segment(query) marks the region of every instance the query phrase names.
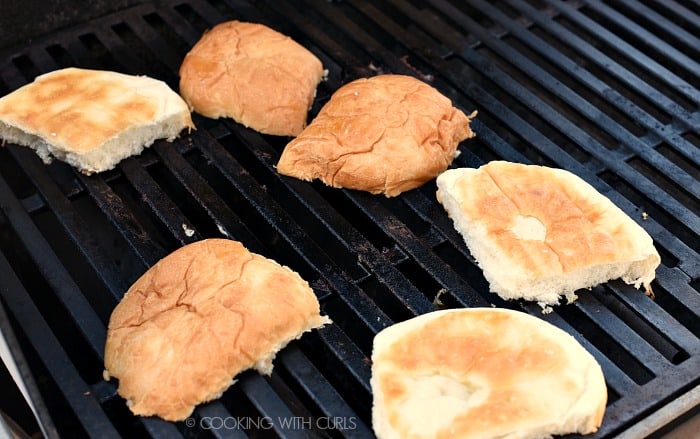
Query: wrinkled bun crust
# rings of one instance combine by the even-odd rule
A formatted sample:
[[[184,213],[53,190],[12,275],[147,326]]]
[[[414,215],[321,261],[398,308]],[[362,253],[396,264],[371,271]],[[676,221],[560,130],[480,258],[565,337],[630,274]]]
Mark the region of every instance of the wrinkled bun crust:
[[[163,82],[149,77],[129,75],[108,71],[67,68],[39,76],[31,83],[0,99],[0,137],[10,142],[31,147],[48,164],[54,157],[72,165],[87,174],[111,169],[122,159],[138,153],[158,139],[174,140],[184,128],[193,128],[189,109],[183,100]]]
[[[305,130],[285,147],[277,166],[278,173],[308,181],[319,179],[326,184],[334,187],[354,189],[394,196],[421,185],[446,169],[455,157],[458,144],[463,140],[475,136],[469,127],[470,117],[451,105],[451,101],[434,88],[413,77],[400,75],[381,75],[356,80],[338,89]]]
[[[307,282],[290,269],[245,249],[239,242],[222,239],[209,239],[182,247],[157,263],[135,282],[114,310],[110,319],[105,350],[105,378],[114,377],[119,379],[118,393],[125,398],[132,412],[138,415],[157,415],[169,421],[183,420],[190,415],[195,405],[216,398],[233,383],[233,379],[239,372],[253,368],[266,375],[272,372],[272,360],[277,352],[304,332],[330,322],[328,318],[320,315],[317,299]]]
[[[308,111],[312,104],[316,88],[325,73],[321,61],[308,50],[288,37],[261,24],[236,21],[230,21],[219,24],[204,34],[183,60],[180,70],[180,93],[195,112],[211,118],[229,117],[246,126],[264,134],[297,136],[306,125]]]
[[[638,288],[643,285],[649,290],[660,260],[651,238],[639,225],[608,199],[579,177],[565,170],[539,166],[493,161],[477,169],[468,168],[450,169],[437,178],[438,197],[461,234],[490,284],[491,290],[506,299],[523,298],[545,304],[557,304],[563,295],[572,301],[576,298],[574,291],[595,286],[617,277]]]
[[[389,327],[377,334],[373,343],[371,385],[374,397],[372,414],[374,429],[379,439],[411,439],[428,438],[531,439],[571,433],[587,434],[597,431],[602,421],[607,400],[607,390],[601,368],[593,357],[570,335],[545,321],[521,312],[495,308],[476,308],[432,312]]]

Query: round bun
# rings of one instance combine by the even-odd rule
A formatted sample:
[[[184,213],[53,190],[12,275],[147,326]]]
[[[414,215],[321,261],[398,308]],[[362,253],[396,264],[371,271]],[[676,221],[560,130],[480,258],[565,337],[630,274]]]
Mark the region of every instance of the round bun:
[[[455,157],[458,145],[462,140],[475,136],[469,127],[470,117],[453,106],[450,100],[433,87],[413,77],[393,74],[360,79],[349,83],[337,90],[306,129],[286,146],[277,165],[278,172],[307,181],[318,179],[331,186],[385,194],[390,197],[417,187],[434,178],[448,167]]]
[[[371,383],[374,399],[372,415],[374,431],[380,439],[437,438],[443,437],[531,439],[571,433],[587,434],[597,431],[602,421],[607,399],[607,391],[602,371],[595,359],[570,335],[545,321],[522,312],[490,308],[435,311],[389,327],[376,335],[373,346]]]
[[[306,125],[308,111],[312,104],[316,88],[325,74],[321,61],[311,52],[288,37],[261,24],[236,21],[229,21],[220,24],[206,32],[185,57],[180,68],[180,94],[195,112],[211,118],[229,117],[246,126],[264,134],[297,136]]]
[[[105,350],[105,378],[114,377],[119,379],[118,393],[124,397],[133,413],[140,415],[157,415],[169,421],[183,420],[190,415],[195,405],[216,398],[233,383],[233,377],[242,371],[252,368],[264,374],[272,373],[272,359],[280,349],[306,331],[329,322],[328,318],[320,315],[318,301],[308,284],[297,273],[271,260],[250,252],[239,242],[223,239],[209,239],[182,247],[157,263],[133,284],[111,315]]]

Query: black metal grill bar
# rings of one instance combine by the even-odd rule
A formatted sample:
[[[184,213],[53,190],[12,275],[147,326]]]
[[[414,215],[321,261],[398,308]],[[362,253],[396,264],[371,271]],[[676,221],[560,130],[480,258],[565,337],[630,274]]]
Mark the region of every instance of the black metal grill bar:
[[[264,157],[276,157],[277,152],[264,143],[252,138],[239,146],[246,148],[251,154],[259,156],[261,162],[265,167],[267,178],[263,181],[259,174],[258,179],[287,211],[297,211],[298,205],[289,203],[292,197],[303,204],[303,209],[312,211],[312,218],[316,218],[323,225],[325,242],[316,240],[328,252],[327,232],[331,232],[342,247],[342,251],[351,255],[350,257],[373,273],[382,284],[392,292],[391,298],[400,300],[401,306],[410,311],[413,315],[426,312],[432,308],[431,302],[409,282],[375,246],[354,228],[315,191],[308,184],[280,177],[274,168],[274,163]],[[303,224],[306,230],[312,229],[307,224]],[[340,255],[333,253],[334,259],[338,259]],[[382,301],[380,297],[375,297],[374,301]]]
[[[59,259],[20,203],[14,196],[4,179],[0,178],[0,201],[10,224],[15,231],[22,244],[29,252],[39,270],[68,311],[71,319],[80,326],[81,331],[94,353],[99,353],[104,346],[105,336],[104,327],[77,286],[63,266]]]
[[[644,177],[638,172],[611,159],[610,152],[593,140],[584,132],[576,128],[573,124],[561,120],[559,113],[549,107],[546,112],[539,111],[545,104],[540,101],[536,105],[530,103],[539,101],[533,94],[513,86],[512,79],[500,72],[492,70],[490,62],[467,50],[465,54],[471,63],[475,64],[487,76],[496,76],[500,78],[499,84],[506,88],[533,111],[538,112],[543,112],[548,121],[556,126],[561,126],[560,130],[573,139],[579,145],[602,160],[618,175],[623,175],[638,188],[642,186],[644,190],[653,193],[659,193],[654,190],[654,183]],[[689,216],[691,230],[696,229],[697,217],[673,199],[668,202],[664,202],[667,198],[662,197],[661,201],[666,209],[673,215],[683,209]],[[683,227],[689,223],[684,220],[675,227]],[[673,251],[683,251],[683,245],[678,248],[674,246]],[[687,260],[691,265],[694,257],[685,258],[680,259]],[[689,178],[685,180],[693,187],[698,185],[690,183]],[[652,227],[651,222],[646,222],[645,226]],[[407,33],[404,37],[409,38],[413,35]],[[450,11],[452,16],[458,12]],[[442,71],[449,71],[447,66]],[[693,269],[692,265],[684,268]],[[596,186],[596,178],[592,182]],[[383,17],[383,23],[388,17]],[[513,125],[509,119],[509,125]],[[653,202],[659,202],[658,198]],[[467,81],[468,77],[462,80]],[[575,131],[576,135],[572,136]]]
[[[675,64],[674,70],[680,69],[689,72],[691,76],[698,76],[697,72],[700,72],[700,64],[693,58],[678,50],[677,46],[670,44],[621,14],[612,7],[608,6],[597,0],[589,0],[585,6],[603,15],[615,25],[611,26],[618,32],[623,31],[631,33],[644,47],[645,52],[652,50]],[[654,64],[647,64],[645,59],[637,59],[636,55],[644,53],[639,52],[627,52],[627,56],[651,71],[657,75],[666,68],[656,69]],[[681,79],[669,75],[669,80],[673,80],[673,86],[679,89],[687,88],[691,85]],[[688,96],[692,96],[696,103],[700,103],[700,94],[693,92],[691,87],[690,90],[684,91]],[[639,13],[643,12],[638,4],[629,5]],[[697,50],[698,38],[692,38],[696,45],[690,45],[691,50]],[[623,51],[627,48],[622,45],[616,45]],[[668,28],[679,30],[675,25]],[[653,15],[648,18],[653,19]]]
[[[350,437],[366,438],[372,436],[371,428],[367,426],[352,408],[348,404],[340,393],[327,381],[323,379],[319,379],[322,375],[301,351],[295,346],[291,346],[280,352],[276,360],[293,377],[295,382],[303,387],[303,393],[313,402],[315,407],[327,418],[352,420],[354,428],[346,434]]]
[[[107,256],[90,229],[86,228],[84,220],[65,196],[63,192],[45,172],[45,165],[38,159],[34,153],[25,148],[8,148],[15,159],[16,163],[29,177],[41,195],[42,199],[55,214],[65,231],[78,246],[85,259],[91,266],[94,273],[99,276],[103,284],[112,294],[116,299],[120,298],[128,285],[115,266],[113,261]]]
[[[597,124],[635,154],[642,157],[655,167],[669,169],[670,176],[678,185],[696,196],[700,193],[700,183],[689,175],[668,159],[653,149],[642,140],[628,131],[611,117],[604,113],[597,107],[563,84],[527,58],[521,55],[514,49],[497,39],[492,39],[490,47],[497,51],[503,58],[518,65],[529,78],[534,78],[541,86],[546,87],[574,109],[576,113],[586,117]],[[653,130],[656,135],[668,142],[684,144],[682,150],[700,158],[700,154],[690,148],[689,142],[678,139],[678,134],[669,133],[667,128],[620,95],[610,91],[609,87],[584,70],[577,67],[574,63],[528,31],[486,2],[475,2],[475,6],[505,27],[510,33],[527,42],[528,46],[538,51],[547,53],[547,60],[566,65],[565,72],[574,77],[585,77],[586,83],[597,94],[633,117],[635,121]],[[485,33],[477,34],[485,40],[488,38]],[[469,28],[473,31],[476,27],[472,24]]]
[[[700,54],[698,51],[700,47],[700,38],[677,25],[679,21],[684,19],[684,16],[676,14],[669,18],[662,15],[650,7],[638,1],[630,0],[622,0],[618,2],[617,7],[623,6],[627,13],[632,12],[638,17],[643,18],[646,24],[653,24],[655,30],[661,31],[663,35],[670,35],[674,41],[672,43],[682,45],[683,49]],[[674,3],[670,5],[679,6]]]
[[[24,325],[22,330],[29,340],[32,346],[64,396],[74,412],[79,423],[86,433],[92,437],[111,438],[116,438],[120,437],[107,418],[96,400],[88,396],[90,388],[77,373],[68,354],[63,350],[59,341],[54,335],[52,330],[32,301],[29,294],[15,274],[5,256],[0,251],[0,273],[2,277],[3,286],[0,291],[9,311],[19,320],[31,322],[31,325]],[[4,187],[4,181],[0,181],[0,188]],[[1,205],[5,206],[4,199]]]
[[[607,29],[582,14],[579,9],[560,2],[553,2],[548,0],[548,4],[576,23],[587,29],[590,35],[594,35],[604,41],[610,46],[615,48],[618,53],[628,58],[642,69],[647,70],[680,94],[685,96],[696,103],[700,103],[700,91],[683,80],[656,61],[635,48]],[[618,63],[608,64],[608,57],[601,61],[606,62],[604,67],[614,73],[623,73],[631,79],[630,83],[640,82],[638,77],[620,67],[616,68]],[[654,90],[652,86],[644,84],[647,88]],[[653,96],[656,101],[658,96]],[[692,64],[698,65],[694,61]]]

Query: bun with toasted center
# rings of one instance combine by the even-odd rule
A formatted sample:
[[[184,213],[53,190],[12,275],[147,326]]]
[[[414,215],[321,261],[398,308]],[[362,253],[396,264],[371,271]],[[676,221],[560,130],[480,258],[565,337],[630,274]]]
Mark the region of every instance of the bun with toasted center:
[[[67,68],[38,76],[35,81],[3,97],[0,101],[0,137],[5,141],[31,147],[48,164],[54,157],[72,165],[87,174],[112,169],[117,163],[125,158],[139,153],[158,139],[174,140],[184,128],[194,128],[188,107],[182,99],[163,82],[144,76],[133,76],[115,72],[74,68]]]
[[[217,398],[230,386],[238,373],[251,368],[265,374],[272,373],[272,361],[279,350],[305,332],[331,322],[328,318],[320,315],[318,302],[307,282],[290,269],[262,256],[250,252],[239,242],[223,239],[208,239],[182,247],[159,261],[134,283],[114,310],[110,319],[105,350],[105,379],[119,378],[118,392],[125,398],[132,412],[139,415],[156,415],[171,421],[181,420],[190,415],[195,405]]]
[[[180,68],[180,92],[189,105],[198,113],[211,118],[229,117],[245,126],[265,134],[294,136],[299,134],[306,125],[308,111],[312,104],[316,88],[326,73],[320,60],[311,52],[288,37],[264,25],[234,20],[219,24],[206,32],[185,57]]]
[[[277,165],[278,173],[308,181],[318,179],[333,187],[354,189],[383,194],[390,197],[417,187],[434,178],[448,167],[456,155],[460,141],[474,136],[469,124],[476,113],[468,116],[453,106],[450,100],[433,87],[413,77],[387,74],[353,81],[337,90],[306,129],[286,146]]]
[[[372,410],[373,428],[379,439],[413,439],[450,437],[488,439],[524,439],[545,438],[560,434],[577,433],[586,434],[596,432],[602,421],[607,400],[607,391],[602,370],[594,358],[571,336],[562,330],[540,319],[521,312],[495,308],[476,308],[436,311],[390,326],[376,335],[373,345],[371,385],[374,397]]]
[[[595,286],[612,279],[622,278],[623,282],[650,290],[660,258],[651,238],[644,229],[607,198],[579,177],[565,170],[540,166],[494,161],[475,169],[463,168],[447,170],[437,178],[438,197],[481,268],[493,292],[506,299],[524,298],[545,305],[558,303],[562,295],[574,301],[576,290]]]

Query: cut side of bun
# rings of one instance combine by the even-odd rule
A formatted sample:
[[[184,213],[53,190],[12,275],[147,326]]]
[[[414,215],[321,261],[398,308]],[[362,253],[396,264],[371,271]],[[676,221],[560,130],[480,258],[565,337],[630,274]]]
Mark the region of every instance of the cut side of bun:
[[[494,161],[475,169],[463,168],[447,170],[437,178],[438,197],[489,282],[491,291],[506,299],[527,299],[545,305],[557,304],[563,295],[570,301],[576,298],[575,291],[619,278],[637,288],[643,286],[649,294],[660,258],[651,238],[644,229],[607,198],[579,177],[565,170],[540,166]]]
[[[262,24],[234,20],[219,24],[206,32],[185,57],[180,68],[180,93],[195,112],[210,118],[228,117],[245,126],[265,134],[288,136],[297,136],[306,125],[309,110],[313,103],[316,87],[326,74],[321,62],[313,53],[290,38]]]
[[[474,308],[436,311],[390,326],[377,334],[373,343],[371,386],[373,393],[372,419],[374,431],[379,439],[414,439],[451,437],[489,439],[532,439],[572,433],[588,434],[597,431],[602,422],[607,401],[607,389],[601,368],[595,359],[572,336],[545,321],[522,312],[491,308]]]
[[[389,74],[355,80],[338,89],[303,132],[286,146],[277,165],[278,173],[307,181],[318,179],[332,187],[360,190],[391,197],[424,184],[446,169],[456,156],[459,143],[475,135],[470,128],[470,121],[476,114],[466,115],[435,88],[411,76]]]
[[[272,362],[277,352],[307,331],[331,322],[320,314],[317,298],[307,282],[290,269],[262,256],[249,252],[240,242],[223,239],[208,239],[182,247],[159,261],[134,283],[114,310],[110,318],[105,349],[105,379],[119,378],[118,391],[134,414],[147,416],[155,415],[172,422],[189,417],[196,405],[219,397],[234,381],[234,376],[250,368],[269,375],[272,371]]]
[[[157,139],[172,141],[186,128],[193,128],[189,110],[184,101],[163,82],[144,76],[134,76],[108,71],[67,68],[38,76],[35,81],[7,95],[0,99],[0,136],[4,141],[30,147],[48,164],[54,158],[68,163],[87,174],[109,170],[124,158],[138,154]]]

